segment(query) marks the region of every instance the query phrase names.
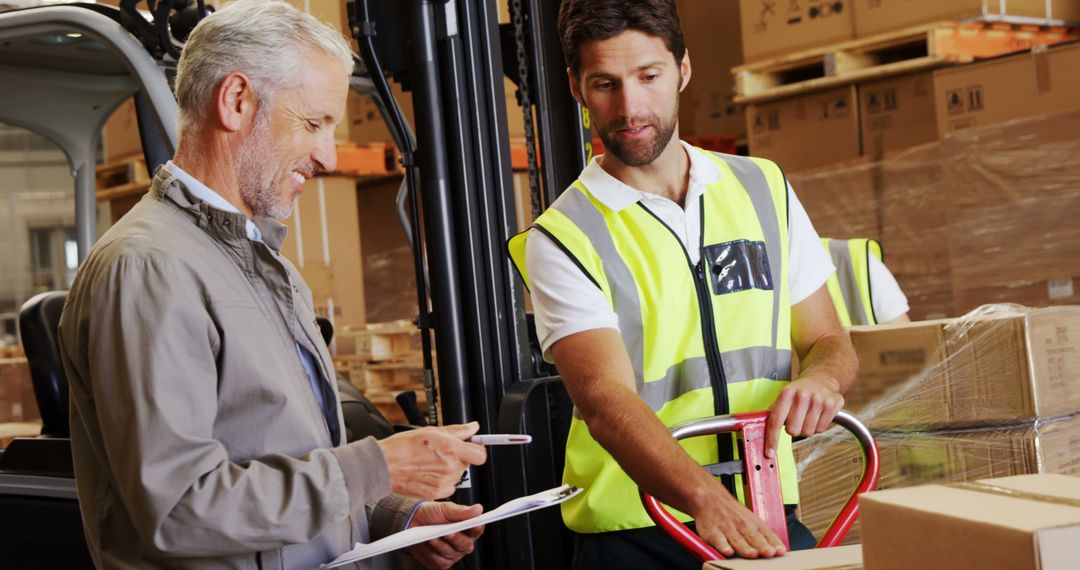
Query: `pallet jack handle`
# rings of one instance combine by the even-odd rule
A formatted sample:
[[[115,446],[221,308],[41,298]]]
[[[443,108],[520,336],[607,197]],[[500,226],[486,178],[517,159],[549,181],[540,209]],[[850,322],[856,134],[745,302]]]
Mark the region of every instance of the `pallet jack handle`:
[[[788,545],[786,522],[776,462],[764,457],[764,437],[768,411],[726,415],[688,421],[672,428],[671,433],[676,440],[698,436],[735,432],[741,432],[743,445],[741,474],[745,477],[751,509],[766,521],[767,525]],[[850,431],[861,446],[864,466],[862,478],[819,542],[817,548],[835,547],[842,541],[858,517],[858,495],[874,489],[878,482],[880,467],[877,446],[868,428],[849,412],[841,410],[834,419],[834,423]],[[681,545],[703,562],[724,559],[722,555],[667,511],[658,500],[642,491],[641,498],[646,510],[654,522]]]

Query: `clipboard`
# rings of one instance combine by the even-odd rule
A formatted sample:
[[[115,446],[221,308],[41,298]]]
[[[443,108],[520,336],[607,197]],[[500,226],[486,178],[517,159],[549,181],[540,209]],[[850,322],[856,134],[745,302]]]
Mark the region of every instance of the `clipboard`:
[[[567,485],[511,500],[496,508],[471,519],[451,523],[413,527],[367,544],[357,543],[354,548],[330,562],[320,565],[320,568],[334,568],[410,546],[443,536],[551,506],[557,505],[579,494],[584,489]]]

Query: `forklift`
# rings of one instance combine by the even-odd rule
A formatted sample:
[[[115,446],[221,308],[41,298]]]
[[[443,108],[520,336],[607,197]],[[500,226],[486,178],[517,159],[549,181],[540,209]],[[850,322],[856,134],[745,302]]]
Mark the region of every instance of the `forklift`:
[[[514,498],[560,486],[572,404],[554,368],[544,363],[526,307],[524,288],[506,253],[506,240],[517,232],[507,113],[523,113],[532,216],[536,217],[574,180],[592,157],[592,142],[588,116],[568,92],[556,24],[560,2],[533,0],[350,0],[348,8],[350,30],[359,47],[350,87],[375,101],[401,153],[406,175],[398,201],[400,217],[412,245],[417,284],[417,324],[421,332],[428,407],[425,422],[453,424],[479,420],[484,433],[531,433],[533,444],[490,448],[488,463],[472,469],[452,500],[492,508]],[[0,12],[0,121],[45,135],[64,150],[75,178],[76,230],[79,260],[86,256],[95,238],[94,160],[101,126],[116,107],[133,95],[147,167],[151,172],[170,158],[177,146],[176,105],[170,86],[185,37],[210,10],[201,0],[146,0],[146,10],[138,9],[139,0],[123,0],[119,8],[77,2]],[[63,410],[43,411],[43,437],[17,440],[0,457],[0,567],[88,568],[77,505],[67,433],[66,380],[37,393]],[[538,569],[570,567],[574,542],[557,509],[544,509],[491,525],[461,566],[470,569]],[[412,94],[416,125],[409,125],[390,91],[390,80]],[[504,76],[514,81],[519,109],[505,108]],[[499,24],[499,1],[508,1],[510,24]],[[40,308],[40,321],[58,318],[59,308]],[[45,333],[43,352],[54,341]]]
[[[585,164],[584,134],[577,105],[562,88],[549,93],[535,87],[546,74],[534,64],[551,61],[557,71],[563,68],[553,29],[558,3],[510,3],[516,25],[500,28],[495,0],[408,1],[367,0],[351,4],[352,30],[361,47],[350,87],[375,101],[404,156],[408,184],[399,202],[414,246],[418,284],[418,323],[423,333],[431,418],[437,410],[445,424],[479,420],[487,431],[533,432],[535,443],[524,450],[497,450],[486,465],[475,469],[454,499],[463,503],[480,502],[490,508],[514,497],[559,485],[563,442],[570,415],[570,401],[555,379],[524,382],[551,374],[530,345],[522,289],[504,252],[504,242],[514,231],[514,203],[503,81],[503,52],[517,54],[511,73],[521,85],[521,100],[539,110],[539,130],[528,116],[530,137],[541,141],[542,170],[535,152],[530,153],[533,188],[563,188]],[[170,87],[185,37],[211,9],[200,0],[123,0],[118,8],[88,3],[52,4],[0,12],[0,121],[45,136],[64,152],[74,178],[76,242],[80,262],[96,240],[95,170],[101,127],[117,107],[133,96],[146,166],[151,172],[171,158],[177,144],[177,106]],[[37,337],[26,346],[44,422],[42,437],[17,439],[0,454],[0,568],[89,568],[77,504],[68,439],[66,385],[55,347],[55,326],[63,300],[52,294],[24,313],[22,337]],[[563,568],[572,551],[554,509],[490,527],[464,566],[471,568]],[[387,73],[413,93],[417,120],[415,136],[394,102],[385,79]],[[555,197],[534,195],[534,213]],[[540,50],[539,32],[543,29],[549,49]],[[439,347],[437,364],[431,357],[432,338]]]

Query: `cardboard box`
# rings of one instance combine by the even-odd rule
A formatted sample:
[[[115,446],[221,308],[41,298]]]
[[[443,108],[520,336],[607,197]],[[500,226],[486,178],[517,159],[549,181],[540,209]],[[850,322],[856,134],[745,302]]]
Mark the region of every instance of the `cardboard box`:
[[[1080,550],[1076,546],[1080,539],[1080,479],[1057,475],[1029,475],[985,480],[963,487],[935,485],[868,493],[859,500],[863,527],[863,558],[866,567],[878,570],[895,570],[915,568],[922,570],[946,570],[996,568],[1015,570],[1070,570],[1080,567]]]
[[[504,91],[505,95],[508,133],[511,138],[520,138],[525,136],[524,119],[524,114],[521,106],[518,104],[516,96],[516,85],[508,78],[504,78]],[[534,111],[533,115],[534,123],[534,131],[537,125]]]
[[[935,120],[935,91],[932,71],[861,84],[859,92],[861,127],[864,154],[876,159],[892,152],[932,141],[938,138],[937,124]]]
[[[280,252],[295,265],[311,289],[317,314],[326,317],[333,313],[332,319],[336,328],[366,323],[364,286],[362,270],[361,245],[357,199],[356,179],[344,176],[320,176],[307,181],[304,192],[296,202],[291,216],[282,222],[289,228]]]
[[[969,210],[968,214],[955,220],[949,229],[948,236],[952,258],[952,284],[957,309],[966,310],[987,303],[1013,302],[1029,306],[1044,306],[1053,304],[1080,303],[1076,281],[1080,276],[1080,226],[1060,223],[1061,213],[1080,211],[1080,195],[1039,195],[1033,192],[998,204]],[[998,256],[986,256],[987,244],[1008,245]],[[1037,228],[1038,238],[1032,235]]]
[[[914,157],[908,164],[902,161],[900,165],[877,163],[874,176],[875,190],[880,197],[881,216],[879,220],[886,264],[897,279],[908,298],[912,309],[909,314],[913,320],[926,320],[961,315],[954,307],[951,283],[951,249],[948,240],[949,224],[954,214],[952,201],[960,189],[944,182],[950,166],[933,153],[927,152]]]
[[[0,423],[11,422],[30,422],[40,419],[40,415],[33,390],[28,363],[26,357],[0,358]]]
[[[789,179],[799,200],[803,205],[820,236],[841,238],[862,237],[881,239],[879,224],[880,201],[875,190],[873,166],[868,164],[863,167],[854,167],[822,176],[810,174],[796,176]]]
[[[879,433],[875,435],[880,457],[880,476],[878,489],[892,489],[932,483],[954,483],[993,477],[1038,473],[1051,473],[1080,476],[1080,458],[1073,450],[1080,448],[1080,414],[1008,427],[907,433]],[[861,478],[863,464],[862,455],[855,442],[845,435],[818,436],[798,442],[794,447],[799,467],[800,519],[817,537],[822,535]],[[845,541],[857,542],[861,532],[856,525]]]
[[[863,569],[861,547],[857,545],[789,552],[781,557],[770,559],[744,560],[738,559],[712,561],[705,564],[704,570],[859,570]]]
[[[358,188],[361,239],[364,245],[363,260],[363,275],[365,292],[368,299],[367,316],[369,322],[386,322],[402,319],[411,321],[416,318],[419,311],[416,290],[416,276],[412,251],[396,211],[395,199],[403,181],[403,176],[398,174],[383,178],[363,181]]]
[[[1024,53],[964,66],[942,69],[934,73],[937,128],[939,135],[968,128],[997,124],[1014,119],[1080,107],[1080,74],[1075,73],[1080,66],[1080,42],[1052,47],[1037,53]]]
[[[524,121],[522,108],[517,102],[515,91],[517,86],[510,79],[504,76],[503,78],[509,137],[516,138],[524,137]],[[498,20],[500,24],[510,24],[511,20],[508,9],[509,7],[509,2],[497,2]],[[560,73],[559,81],[565,75]],[[516,59],[514,63],[516,69]]]
[[[807,49],[854,38],[854,19],[851,0],[811,0],[803,2],[778,2],[774,0],[739,0],[743,53],[746,63],[790,53],[802,49]]]
[[[856,87],[852,85],[762,104],[749,105],[746,111],[749,148],[752,155],[773,160],[789,173],[856,159],[861,155],[861,149]]]
[[[858,380],[846,396],[845,408],[866,418],[876,427],[883,428],[919,426],[944,420],[948,417],[948,403],[945,397],[949,364],[945,347],[947,319],[912,323],[851,327],[850,336],[859,359]],[[918,402],[918,407],[899,401]]]
[[[1080,231],[1070,217],[1080,206],[1076,169],[1071,167],[1076,151],[1076,133],[1080,128],[1080,106],[1016,120],[958,131],[937,141],[893,153],[876,161],[865,155],[861,160],[805,172],[788,173],[790,180],[820,235],[834,237],[876,237],[883,243],[886,264],[909,299],[912,320],[926,320],[961,315],[986,303],[1011,302],[1033,307],[1080,303]],[[1050,61],[1077,48],[1075,44],[1049,48]],[[893,124],[909,125],[918,118],[906,117],[895,119]],[[937,122],[934,117],[922,117],[923,122]],[[864,142],[868,155],[873,142]]]
[[[861,414],[874,428],[907,430],[1009,423],[1060,416],[1080,411],[1080,344],[1080,307],[1053,307],[1019,313],[999,311],[962,319],[888,325],[851,327],[850,334],[860,361],[859,379],[845,406]]]
[[[358,143],[382,142],[393,143],[393,137],[376,104],[371,98],[350,91],[347,102],[348,130],[348,139]],[[412,104],[412,94],[403,91],[398,83],[391,81],[390,85],[392,94],[397,101],[407,122],[415,129],[415,121]]]
[[[1080,77],[1074,72],[1080,64],[1080,44],[1070,44],[1034,54],[1027,52],[970,65],[923,72],[861,84],[859,90],[861,129],[864,155],[877,159],[907,148],[934,141],[952,131],[995,124],[1036,114],[1050,113],[1080,106]]]
[[[945,20],[955,21],[979,18],[994,19],[1011,18],[1055,19],[1053,20],[1080,20],[1080,4],[1070,0],[1010,0],[1006,1],[970,0],[854,0],[854,25],[856,36],[861,37],[892,31],[919,24]]]
[[[740,139],[746,137],[746,125],[743,107],[734,104],[735,79],[730,70],[743,62],[738,3],[729,1],[719,3],[712,0],[679,0],[678,5],[686,43],[692,65],[692,78],[680,96],[679,131],[681,136],[728,134]]]
[[[859,84],[859,99],[863,153],[876,160],[901,150],[934,141],[952,131],[995,124],[1036,114],[1050,113],[1080,106],[1080,79],[1075,72],[1080,63],[1080,44],[1068,44],[1035,54],[1027,52],[975,64],[913,74]]]
[[[134,97],[128,99],[118,107],[108,119],[102,129],[102,138],[105,163],[112,163],[135,156],[142,156],[142,149],[135,109]]]

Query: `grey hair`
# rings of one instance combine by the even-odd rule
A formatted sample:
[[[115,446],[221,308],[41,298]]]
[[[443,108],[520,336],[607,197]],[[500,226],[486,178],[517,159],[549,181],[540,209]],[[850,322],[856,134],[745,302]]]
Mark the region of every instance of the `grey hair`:
[[[190,34],[179,59],[175,84],[181,130],[202,124],[208,103],[223,79],[231,73],[239,72],[248,77],[261,108],[271,101],[278,90],[296,85],[304,69],[303,57],[313,52],[321,52],[339,60],[348,74],[352,74],[354,63],[352,49],[342,33],[313,17],[280,0],[238,0],[227,5],[202,20]]]

